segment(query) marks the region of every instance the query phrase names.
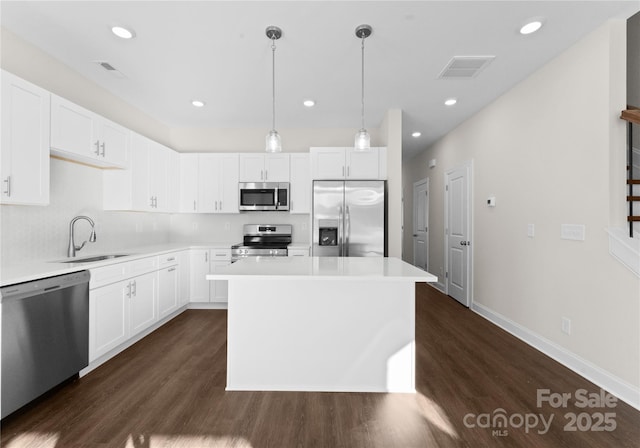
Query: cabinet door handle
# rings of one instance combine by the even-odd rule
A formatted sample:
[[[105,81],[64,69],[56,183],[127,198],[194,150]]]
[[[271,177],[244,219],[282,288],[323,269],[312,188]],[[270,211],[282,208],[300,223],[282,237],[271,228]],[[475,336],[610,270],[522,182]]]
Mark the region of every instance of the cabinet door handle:
[[[261,180],[264,180],[264,175],[263,177],[264,173],[264,170],[261,170]]]
[[[104,142],[103,141],[101,145],[100,145],[102,149],[101,154],[104,158],[105,156],[106,143]]]
[[[214,256],[219,257],[223,257],[227,256],[227,254],[221,253],[222,254],[217,254]]]
[[[154,208],[154,198],[155,197],[151,196],[150,201],[150,207],[153,208]]]
[[[223,209],[222,204],[223,206],[222,200],[220,200],[219,203],[219,208],[221,212]]]
[[[98,157],[100,154],[100,147],[99,140],[96,140],[95,144],[96,148],[95,153]]]
[[[7,176],[7,177],[4,181],[5,184],[6,182],[6,189],[4,192],[9,198],[11,195],[11,176]]]
[[[350,177],[350,168],[348,165],[346,169],[347,171],[347,176],[346,176],[347,178]]]
[[[194,199],[193,204],[193,210],[196,211],[196,202]]]
[[[265,170],[265,180],[268,180],[268,170]]]
[[[205,252],[205,262],[208,262],[208,252]]]
[[[216,212],[218,209],[218,201],[214,201],[214,208]]]
[[[175,261],[175,257],[171,257],[166,259],[167,262],[171,261]]]
[[[345,177],[345,168],[343,165],[342,170],[342,177]]]
[[[131,296],[131,290],[132,286],[130,281],[127,286],[127,294],[126,294],[128,298],[131,298],[132,294]]]
[[[137,296],[137,285],[135,279],[132,284],[132,290],[131,294],[134,296]]]

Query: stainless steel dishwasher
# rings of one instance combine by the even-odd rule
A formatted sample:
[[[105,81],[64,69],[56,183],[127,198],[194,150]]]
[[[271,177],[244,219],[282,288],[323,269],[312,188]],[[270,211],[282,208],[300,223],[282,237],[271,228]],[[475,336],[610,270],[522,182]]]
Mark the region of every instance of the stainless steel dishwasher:
[[[90,271],[81,271],[0,288],[0,298],[2,302],[1,385],[1,418],[5,417],[57,385],[74,376],[88,364],[89,290]]]

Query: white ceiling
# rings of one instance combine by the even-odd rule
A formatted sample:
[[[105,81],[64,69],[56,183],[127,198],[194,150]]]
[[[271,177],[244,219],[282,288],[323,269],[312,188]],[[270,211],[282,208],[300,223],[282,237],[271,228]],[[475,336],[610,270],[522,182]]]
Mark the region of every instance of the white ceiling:
[[[366,23],[373,27],[373,35],[366,40],[366,127],[378,128],[388,108],[403,109],[403,157],[415,155],[611,17],[627,18],[640,9],[639,0],[611,1],[446,1],[142,1],[0,2],[0,19],[3,26],[170,127],[271,128],[271,49],[264,28],[273,24],[284,30],[276,51],[277,124],[286,146],[286,128],[358,128],[360,124],[360,41],[354,34],[356,26]],[[453,56],[496,56],[492,63],[473,80],[438,80],[438,75]],[[545,25],[537,34],[520,36],[519,27],[532,17],[542,17]],[[135,29],[136,38],[125,42],[109,32],[116,23]],[[127,77],[119,80],[94,63],[99,60],[107,61]],[[189,104],[194,97],[206,101],[207,107],[198,110]],[[312,97],[318,105],[311,109],[304,108],[302,100]],[[458,97],[458,104],[452,107],[442,105],[447,97]],[[419,140],[410,136],[415,130],[423,133]]]

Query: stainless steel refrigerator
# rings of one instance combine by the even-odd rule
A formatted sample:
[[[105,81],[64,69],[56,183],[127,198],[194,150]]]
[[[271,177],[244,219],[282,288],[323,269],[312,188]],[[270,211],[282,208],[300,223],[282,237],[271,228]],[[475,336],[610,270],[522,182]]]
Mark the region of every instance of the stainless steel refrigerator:
[[[386,207],[385,192],[385,181],[314,181],[313,190],[313,209],[312,256],[360,257],[369,256],[386,256],[386,239],[385,216]]]

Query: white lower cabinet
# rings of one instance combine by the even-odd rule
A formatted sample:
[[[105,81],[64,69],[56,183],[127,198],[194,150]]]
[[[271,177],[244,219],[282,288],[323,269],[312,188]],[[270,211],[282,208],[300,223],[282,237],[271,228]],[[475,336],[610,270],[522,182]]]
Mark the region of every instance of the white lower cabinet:
[[[291,257],[308,257],[309,255],[309,248],[304,249],[302,248],[295,248],[293,249],[288,249],[288,256]]]
[[[158,304],[159,318],[161,319],[178,309],[178,265],[167,267],[158,271],[159,286],[158,299]]]
[[[231,264],[231,248],[219,248],[210,250],[210,264],[209,273],[213,274],[218,272],[223,268]],[[228,280],[215,280],[210,282],[210,290],[209,301],[217,303],[228,303]]]
[[[190,302],[209,302],[209,282],[206,278],[206,276],[209,272],[209,249],[198,249],[191,251],[190,258]]]
[[[191,289],[190,285],[191,281],[190,276],[190,253],[189,249],[184,251],[178,252],[177,256],[179,268],[178,271],[178,303],[180,307],[188,303],[190,299],[190,293]]]
[[[99,288],[90,291],[89,324],[89,360],[92,361],[105,354],[127,340],[129,336],[129,305],[128,301],[129,281],[123,281]]]
[[[158,320],[158,308],[156,305],[156,299],[158,287],[157,275],[154,271],[130,280],[127,294],[129,303],[130,319],[130,336],[133,336],[147,328],[153,324]]]
[[[180,307],[178,296],[180,261],[189,251],[144,258],[97,268],[91,270],[89,320],[89,361],[92,362],[110,352],[172,313]]]
[[[192,250],[190,258],[191,297],[190,301],[196,303],[226,303],[228,300],[228,281],[224,280],[209,281],[205,278],[208,274],[217,272],[222,268],[231,264],[231,248],[216,248],[214,249],[202,249]]]

